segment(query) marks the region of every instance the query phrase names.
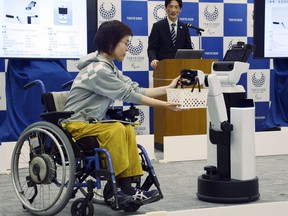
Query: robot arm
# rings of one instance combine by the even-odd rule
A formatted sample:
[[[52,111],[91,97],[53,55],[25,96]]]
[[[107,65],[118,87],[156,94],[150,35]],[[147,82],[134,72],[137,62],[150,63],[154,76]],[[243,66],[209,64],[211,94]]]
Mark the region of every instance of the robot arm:
[[[210,118],[210,126],[213,130],[220,131],[232,131],[233,127],[228,121],[227,111],[226,108],[223,94],[220,81],[218,77],[214,74],[210,74],[205,77],[206,81],[204,83],[208,84],[208,86],[204,85],[209,88],[207,104],[209,114]]]
[[[200,70],[181,70],[182,85],[189,85],[194,84],[197,76],[200,83],[204,85],[204,87],[209,89],[208,96],[208,101],[207,105],[210,118],[210,125],[213,130],[218,131],[233,131],[233,126],[228,121],[227,110],[225,104],[223,93],[223,87],[227,88],[228,87],[230,88],[229,92],[234,91],[230,89],[236,88],[235,92],[238,92],[236,85],[239,81],[242,73],[246,72],[249,68],[249,64],[242,62],[214,62],[212,66],[212,74],[204,74],[204,72]]]

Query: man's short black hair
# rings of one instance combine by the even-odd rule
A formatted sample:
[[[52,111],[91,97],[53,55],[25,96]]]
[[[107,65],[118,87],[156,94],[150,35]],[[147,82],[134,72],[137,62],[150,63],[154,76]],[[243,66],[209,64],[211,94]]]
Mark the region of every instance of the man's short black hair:
[[[106,21],[101,24],[98,29],[94,38],[94,46],[97,51],[100,52],[102,51],[111,55],[116,46],[123,37],[128,36],[132,36],[133,34],[131,28],[124,23],[117,20],[113,20],[109,21]]]
[[[173,0],[165,0],[165,8],[167,8],[167,7],[171,2]],[[174,0],[177,1],[181,9],[182,7],[182,0]]]

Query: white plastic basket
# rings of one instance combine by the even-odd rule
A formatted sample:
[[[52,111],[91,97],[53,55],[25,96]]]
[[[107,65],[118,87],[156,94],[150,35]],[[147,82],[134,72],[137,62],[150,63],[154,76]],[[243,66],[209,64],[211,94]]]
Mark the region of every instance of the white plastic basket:
[[[182,104],[177,107],[184,109],[199,108],[206,108],[207,106],[208,89],[201,89],[200,93],[198,89],[196,87],[192,93],[190,88],[178,89],[172,88],[168,88],[170,89],[166,89],[167,94],[167,98],[168,102],[170,102]]]

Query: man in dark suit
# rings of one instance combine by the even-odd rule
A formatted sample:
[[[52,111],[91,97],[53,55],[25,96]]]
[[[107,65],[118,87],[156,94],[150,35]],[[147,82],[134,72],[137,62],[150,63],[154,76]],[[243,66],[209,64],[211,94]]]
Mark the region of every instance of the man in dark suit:
[[[154,70],[157,66],[158,62],[163,59],[174,59],[177,49],[192,49],[190,35],[188,27],[184,23],[179,21],[178,18],[182,8],[182,0],[165,0],[165,6],[167,14],[167,18],[154,23],[149,37],[148,44],[148,54],[150,65]],[[176,40],[174,45],[173,43],[173,37],[175,37],[171,35],[176,35]],[[172,29],[174,24],[174,33]]]

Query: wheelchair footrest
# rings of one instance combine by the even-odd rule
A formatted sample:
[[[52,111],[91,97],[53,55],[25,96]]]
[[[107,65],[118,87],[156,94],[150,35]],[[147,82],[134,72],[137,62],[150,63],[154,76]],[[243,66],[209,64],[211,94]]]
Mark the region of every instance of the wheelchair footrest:
[[[156,202],[163,198],[163,197],[160,193],[159,195],[147,200],[143,201],[142,204],[143,205],[149,204],[155,202]]]
[[[119,203],[119,207],[118,209],[114,206],[116,205],[109,206],[114,210],[123,210],[127,212],[133,212],[137,210],[143,205],[144,205],[156,202],[163,198],[164,197],[160,194],[156,196],[151,198],[144,201],[136,200],[130,200],[124,203]]]
[[[143,205],[141,201],[137,200],[125,200],[127,201],[121,202],[119,204],[119,209],[118,207],[117,209],[115,204],[110,205],[111,209],[116,211],[120,210],[124,210],[133,207],[131,206],[136,207],[137,207],[137,209],[142,205]]]

